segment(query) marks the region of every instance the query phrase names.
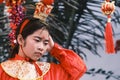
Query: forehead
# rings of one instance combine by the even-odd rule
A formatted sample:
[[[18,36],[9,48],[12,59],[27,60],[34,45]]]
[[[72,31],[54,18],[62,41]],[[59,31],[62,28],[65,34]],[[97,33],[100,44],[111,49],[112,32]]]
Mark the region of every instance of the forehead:
[[[49,32],[45,29],[40,29],[36,31],[31,35],[36,36],[38,36],[42,38],[49,38]]]

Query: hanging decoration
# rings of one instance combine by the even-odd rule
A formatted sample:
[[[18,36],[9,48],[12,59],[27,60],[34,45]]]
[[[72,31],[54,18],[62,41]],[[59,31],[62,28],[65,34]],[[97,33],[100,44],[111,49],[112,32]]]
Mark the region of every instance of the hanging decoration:
[[[25,9],[22,5],[23,2],[25,2],[25,0],[5,0],[6,5],[8,8],[8,10],[7,10],[9,14],[10,26],[12,30],[11,31],[9,34],[10,41],[12,48],[14,48],[16,43],[17,43],[15,36],[15,31],[17,27],[20,23],[24,17],[25,16],[24,12],[25,14]],[[46,21],[47,16],[49,15],[53,7],[52,5],[54,1],[55,0],[40,0],[37,4],[36,2],[36,6],[35,11],[33,17],[39,18],[41,20]]]
[[[108,20],[107,19],[107,23],[105,29],[105,34],[106,48],[106,52],[109,54],[115,53],[114,44],[113,35],[112,30],[111,19],[111,15],[114,11],[115,10],[115,6],[113,0],[111,3],[110,0],[106,0],[104,1],[106,2],[102,3],[102,7],[101,8],[102,12],[106,15]]]
[[[13,47],[14,47],[16,43],[15,34],[15,30],[22,20],[24,18],[25,14],[24,15],[25,9],[22,5],[22,2],[23,4],[24,0],[6,0],[6,5],[8,8],[7,12],[9,13],[10,26],[12,30],[11,31],[9,34],[10,42],[12,44],[9,44]]]
[[[34,17],[39,18],[41,20],[46,21],[47,16],[49,15],[53,7],[52,5],[54,1],[52,0],[43,0],[37,3],[36,4],[35,12],[34,13]]]

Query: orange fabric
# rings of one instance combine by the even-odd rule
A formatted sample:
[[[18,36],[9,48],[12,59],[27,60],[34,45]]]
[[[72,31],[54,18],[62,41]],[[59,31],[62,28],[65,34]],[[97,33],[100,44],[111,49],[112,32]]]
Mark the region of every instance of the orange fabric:
[[[64,74],[69,74],[68,75],[66,78],[66,79],[64,78],[66,77],[60,77],[62,78],[60,79],[54,79],[52,80],[79,80],[79,79],[86,71],[86,67],[83,61],[76,53],[71,50],[65,49],[60,46],[59,45],[55,43],[55,45],[51,52],[51,55],[55,57],[60,63],[59,65],[61,69],[62,67],[63,71],[62,69],[61,72],[64,71]],[[57,73],[60,75],[61,76],[61,74]],[[64,76],[66,75],[63,75]]]
[[[86,69],[86,67],[82,59],[75,53],[71,50],[68,50],[63,48],[57,44],[55,43],[54,47],[51,51],[51,55],[55,57],[55,58],[59,60],[60,64],[51,63],[50,69],[47,73],[47,74],[44,75],[44,80],[79,80],[80,77],[85,73]],[[13,78],[6,74],[3,70],[1,66],[0,67],[0,80],[19,80],[14,78]],[[17,56],[13,59],[16,60],[23,60],[25,59],[19,56]]]

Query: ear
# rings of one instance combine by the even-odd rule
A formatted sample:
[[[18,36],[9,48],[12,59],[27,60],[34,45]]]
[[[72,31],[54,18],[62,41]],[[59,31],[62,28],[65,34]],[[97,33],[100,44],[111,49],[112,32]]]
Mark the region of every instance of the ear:
[[[24,40],[21,34],[19,34],[17,38],[17,41],[19,45],[23,45],[24,44]]]

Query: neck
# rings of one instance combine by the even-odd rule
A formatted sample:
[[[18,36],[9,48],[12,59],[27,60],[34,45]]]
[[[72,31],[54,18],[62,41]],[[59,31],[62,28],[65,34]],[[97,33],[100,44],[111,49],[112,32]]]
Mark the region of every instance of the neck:
[[[25,53],[22,46],[20,46],[18,53],[19,56],[26,58],[28,58]]]

